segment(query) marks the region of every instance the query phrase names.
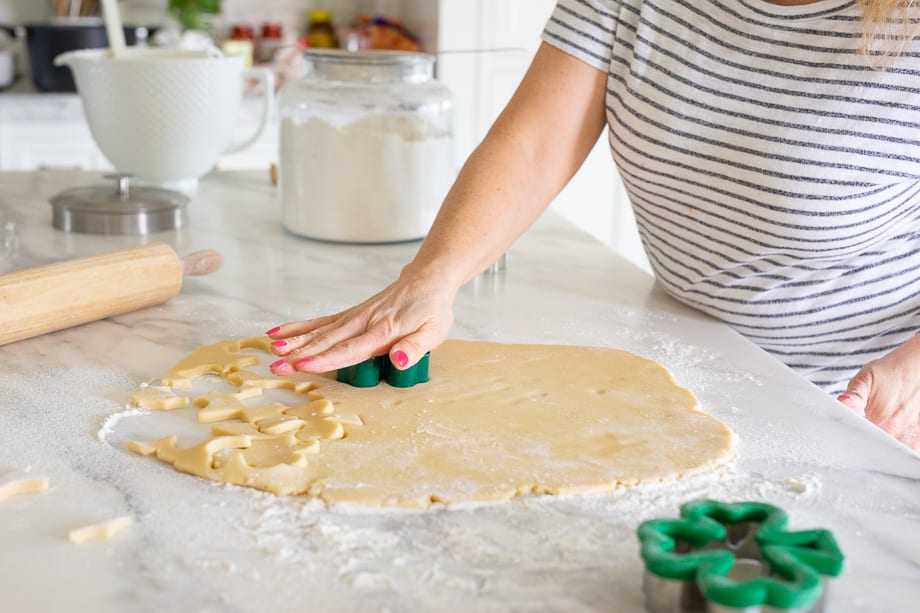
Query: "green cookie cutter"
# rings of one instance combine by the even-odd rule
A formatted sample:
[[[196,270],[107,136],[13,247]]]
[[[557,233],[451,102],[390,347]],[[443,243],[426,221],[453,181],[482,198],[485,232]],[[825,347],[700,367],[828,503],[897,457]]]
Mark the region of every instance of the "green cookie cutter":
[[[637,529],[646,568],[645,582],[646,606],[651,613],[667,611],[703,611],[716,605],[720,611],[758,610],[766,606],[774,610],[823,611],[828,577],[838,576],[843,569],[844,557],[829,530],[787,531],[788,518],[783,509],[761,502],[724,503],[711,500],[697,500],[682,505],[679,519],[657,519],[644,522]]]
[[[409,368],[401,370],[392,365],[386,356],[378,356],[364,361],[355,365],[339,369],[336,376],[337,381],[357,387],[374,387],[384,380],[393,387],[405,388],[429,381],[429,363],[430,353],[426,353],[418,363]]]

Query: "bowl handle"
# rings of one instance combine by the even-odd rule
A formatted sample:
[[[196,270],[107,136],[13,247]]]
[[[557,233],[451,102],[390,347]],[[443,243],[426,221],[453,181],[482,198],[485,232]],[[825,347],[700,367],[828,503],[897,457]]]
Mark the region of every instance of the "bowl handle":
[[[274,74],[270,69],[258,67],[252,68],[245,68],[242,73],[243,79],[259,80],[262,84],[262,88],[263,106],[259,124],[255,133],[250,137],[238,143],[232,143],[224,153],[225,155],[239,152],[253,144],[261,135],[266,126],[274,104],[274,85],[275,81]]]

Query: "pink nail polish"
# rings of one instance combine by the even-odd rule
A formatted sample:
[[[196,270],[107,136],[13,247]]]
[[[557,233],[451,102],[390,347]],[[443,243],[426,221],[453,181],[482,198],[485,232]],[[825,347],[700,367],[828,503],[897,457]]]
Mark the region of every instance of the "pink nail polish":
[[[850,400],[853,398],[850,394],[845,393],[840,395],[837,398],[838,401],[844,402]]]
[[[273,348],[283,348],[287,346],[287,341],[281,340],[270,343]]]
[[[402,368],[406,367],[408,363],[409,359],[406,353],[402,351],[397,351],[393,353],[392,358],[397,367]]]
[[[282,367],[287,365],[287,364],[286,360],[282,359],[275,362],[270,365],[270,368],[274,370],[277,369],[281,369]]]
[[[295,363],[295,367],[299,367],[304,366],[313,361],[313,357],[307,357],[300,360]]]
[[[265,333],[267,336],[271,336],[276,333],[280,331],[281,327],[280,325],[269,330]]]

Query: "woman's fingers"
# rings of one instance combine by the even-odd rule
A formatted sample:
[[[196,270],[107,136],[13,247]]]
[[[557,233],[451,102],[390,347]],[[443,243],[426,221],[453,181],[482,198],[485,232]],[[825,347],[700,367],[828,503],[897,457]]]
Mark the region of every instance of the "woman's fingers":
[[[342,320],[335,325],[315,331],[305,337],[305,341],[295,350],[290,352],[287,357],[292,363],[307,357],[319,355],[337,345],[350,342],[359,337],[370,336],[376,336],[376,330],[367,327],[367,315],[360,313]]]
[[[293,337],[303,335],[334,322],[343,315],[337,314],[299,322],[288,322],[267,331],[266,335],[275,340],[284,340]]]
[[[414,332],[404,337],[392,346],[389,351],[390,360],[398,369],[403,370],[412,366],[419,362],[424,355],[445,341],[450,325],[449,321],[444,327],[430,321]]]
[[[425,354],[445,339],[453,319],[452,304],[455,291],[437,283],[408,281],[401,279],[380,293],[361,304],[338,314],[302,322],[285,324],[267,332],[273,340],[272,351],[283,358],[271,365],[272,372],[278,375],[286,375],[298,371],[314,373],[328,372],[358,363],[375,356],[389,354],[390,359],[397,368],[404,369],[416,364]]]

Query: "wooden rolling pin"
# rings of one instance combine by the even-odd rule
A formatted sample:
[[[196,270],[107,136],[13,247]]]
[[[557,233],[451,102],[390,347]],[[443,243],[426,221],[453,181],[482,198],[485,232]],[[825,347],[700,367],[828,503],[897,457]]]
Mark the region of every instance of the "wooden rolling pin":
[[[181,287],[183,276],[207,274],[220,268],[223,257],[216,251],[199,251],[180,259],[171,247],[163,243],[152,243],[145,245],[18,271],[0,276],[0,346],[5,344],[162,303],[177,295]]]

